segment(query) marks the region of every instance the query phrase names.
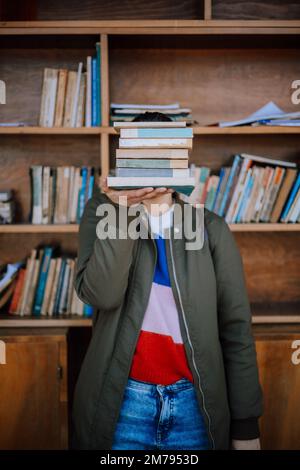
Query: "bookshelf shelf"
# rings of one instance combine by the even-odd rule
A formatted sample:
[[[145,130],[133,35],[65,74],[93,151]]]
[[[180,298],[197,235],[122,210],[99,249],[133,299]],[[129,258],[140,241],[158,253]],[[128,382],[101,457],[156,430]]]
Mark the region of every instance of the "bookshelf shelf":
[[[28,126],[20,127],[8,126],[6,127],[0,127],[0,134],[15,134],[19,135],[24,134],[51,135],[56,134],[71,135],[98,135],[106,131],[104,127],[94,127],[86,128],[88,127],[74,128],[68,128],[64,127],[58,128],[51,128],[35,126]]]
[[[7,102],[0,122],[25,121],[28,126],[0,128],[1,149],[0,154],[0,187],[14,189],[19,210],[16,221],[29,220],[30,196],[28,170],[30,165],[75,166],[101,166],[102,175],[107,175],[113,165],[117,132],[110,123],[110,103],[168,103],[180,101],[181,106],[192,108],[192,116],[198,124],[193,126],[194,136],[193,162],[212,168],[213,172],[229,164],[229,157],[242,152],[299,162],[299,127],[251,126],[223,128],[206,124],[245,117],[271,100],[287,112],[296,110],[291,101],[291,84],[300,75],[299,58],[300,20],[228,20],[214,19],[217,1],[205,0],[197,8],[197,18],[204,14],[204,19],[162,20],[127,19],[122,3],[117,1],[111,13],[124,19],[114,20],[55,21],[58,14],[54,5],[49,9],[54,21],[0,21],[0,44],[1,52],[0,77],[7,85]],[[291,342],[299,337],[300,319],[300,303],[299,280],[300,275],[299,224],[246,223],[229,225],[238,243],[243,260],[254,328],[259,334],[259,360],[268,399],[267,419],[263,425],[262,444],[284,445],[282,430],[270,416],[278,403],[284,403],[279,412],[285,414],[286,384],[293,386],[298,380],[296,368],[291,365]],[[42,72],[45,67],[76,69],[80,61],[92,54],[96,40],[101,42],[101,128],[45,128],[36,126],[39,109]],[[80,366],[90,338],[92,318],[73,315],[42,317],[8,315],[8,309],[2,309],[0,316],[0,330],[16,337],[25,331],[27,335],[52,335],[68,331],[68,359],[70,370]],[[10,225],[0,225],[0,263],[8,263],[21,260],[40,244],[59,244],[63,253],[77,253],[79,224],[41,224],[19,223]],[[48,353],[39,383],[45,382],[45,371],[57,356],[57,346]],[[286,417],[285,428],[294,430],[300,416],[293,411],[293,417]],[[162,1],[152,6],[157,18],[168,8]],[[255,2],[251,2],[255,16],[266,15],[266,11]],[[79,18],[84,9],[78,0],[73,18]],[[281,385],[278,370],[284,370],[286,383]],[[11,421],[11,410],[5,400],[14,394],[7,393],[4,400]],[[228,2],[230,14],[235,15],[234,2]],[[73,384],[71,379],[67,385],[72,398]],[[186,6],[178,2],[180,12],[186,13]],[[292,9],[286,5],[287,17],[292,17]],[[47,427],[42,423],[38,430],[41,435]],[[282,12],[282,5],[276,6],[278,18]],[[44,395],[39,393],[42,401],[39,410],[44,408]],[[92,11],[98,7],[97,2],[90,2]],[[66,429],[68,416],[66,411],[63,424]],[[47,413],[47,420],[59,403]],[[59,448],[46,436],[52,448]],[[34,341],[34,351],[38,351],[38,341]],[[17,370],[12,381],[13,386],[17,379]]]
[[[3,233],[74,233],[78,232],[79,227],[78,224],[40,224],[42,225],[34,224],[10,224],[12,225],[6,224],[8,225],[0,225],[0,234]]]
[[[102,34],[169,34],[200,35],[241,34],[239,35],[256,34],[268,35],[271,34],[294,34],[300,32],[300,20],[212,20],[206,19],[204,20],[99,20],[77,21],[4,21],[0,22],[0,34],[78,34],[76,35],[97,33]]]
[[[240,152],[271,156],[278,159],[299,161],[298,127],[249,126],[222,128],[205,124],[246,116],[270,99],[274,99],[278,105],[287,111],[292,111],[290,85],[299,74],[298,40],[300,33],[300,20],[210,20],[209,1],[205,20],[148,20],[0,22],[0,40],[4,54],[2,78],[9,84],[13,79],[21,83],[25,66],[32,65],[32,71],[23,88],[19,88],[5,121],[13,122],[18,114],[21,102],[26,114],[19,118],[33,125],[22,127],[0,128],[3,176],[2,185],[17,188],[21,212],[26,220],[30,204],[28,187],[27,167],[32,164],[73,165],[89,164],[93,166],[100,163],[102,175],[107,175],[112,164],[117,133],[110,123],[110,102],[150,102],[167,103],[179,100],[187,107],[192,107],[192,115],[199,124],[193,126],[195,138],[194,161],[217,170],[229,163],[228,156]],[[251,301],[272,300],[298,300],[299,258],[299,240],[300,224],[247,223],[229,225],[232,231],[242,235],[237,237],[244,258]],[[95,40],[101,41],[101,105],[102,125],[98,128],[42,128],[35,125],[39,104],[39,95],[32,90],[32,83],[41,81],[41,71],[46,66],[75,68],[79,60],[91,53]],[[49,243],[59,240],[63,249],[77,249],[77,238],[78,224],[54,225],[21,224],[0,225],[3,259],[20,258],[41,241]],[[255,78],[255,92],[252,97],[247,91],[251,89]],[[270,75],[276,76],[270,94]],[[78,135],[92,138],[77,139]]]
[[[67,317],[44,317],[22,316],[4,315],[0,315],[0,327],[50,327],[88,327],[92,326],[92,318],[86,318],[74,315]]]
[[[295,134],[300,135],[300,127],[296,126],[249,126],[231,127],[223,128],[215,126],[210,127],[206,126],[193,126],[193,131],[194,135],[255,135],[266,135]],[[118,135],[118,132],[112,126],[107,128],[103,128],[103,132],[108,133],[114,135]]]
[[[193,131],[194,135],[254,135],[270,135],[293,134],[300,135],[300,127],[296,126],[252,126],[247,126],[223,128],[218,127],[194,126]],[[59,128],[51,128],[35,126],[28,126],[20,127],[8,126],[6,127],[0,127],[0,134],[33,135],[57,135],[55,134],[64,135],[97,135],[101,134],[118,135],[118,132],[111,126],[92,127],[88,128],[84,127],[80,128],[67,128],[63,127]]]
[[[79,229],[79,225],[75,224],[47,224],[43,225],[33,224],[14,224],[8,225],[0,225],[0,234],[11,233],[73,233],[77,233]],[[300,224],[274,223],[238,223],[236,224],[229,224],[230,229],[234,232],[300,232]]]

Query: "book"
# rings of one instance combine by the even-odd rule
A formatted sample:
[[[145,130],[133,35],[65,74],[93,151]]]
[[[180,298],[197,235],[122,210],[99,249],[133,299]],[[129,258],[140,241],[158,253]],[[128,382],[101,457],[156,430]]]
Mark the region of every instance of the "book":
[[[9,306],[8,313],[13,315],[17,313],[17,308],[21,295],[25,278],[26,269],[23,267],[18,271],[16,285],[13,293],[11,301]]]
[[[287,200],[280,219],[281,222],[287,222],[287,216],[290,209],[299,190],[300,184],[300,173],[299,171],[295,182],[292,188]]]
[[[143,169],[152,168],[188,168],[188,159],[137,159],[130,159],[116,158],[116,168],[145,168]]]
[[[275,223],[279,221],[279,218],[288,195],[292,187],[294,182],[297,175],[297,170],[295,169],[287,169],[284,178],[283,182],[280,189],[279,190],[275,205],[271,213],[270,221],[271,223]]]
[[[163,109],[166,110],[172,109],[176,109],[180,108],[179,103],[171,103],[166,105],[144,104],[129,104],[127,103],[123,104],[115,103],[111,103],[110,105],[111,109],[133,108],[140,109],[146,109],[150,111],[153,110]]]
[[[107,185],[112,188],[119,189],[128,189],[148,187],[161,187],[172,188],[177,191],[187,195],[190,195],[194,187],[195,181],[193,177],[180,178],[172,177],[127,177],[121,177],[107,176]]]
[[[116,168],[116,177],[139,177],[137,176],[146,177],[178,177],[185,178],[190,176],[190,169],[182,169],[160,168]]]
[[[185,148],[163,148],[155,149],[149,148],[145,149],[137,148],[129,149],[123,148],[121,149],[116,149],[116,158],[119,159],[123,158],[130,159],[156,159],[154,158],[163,159],[188,159],[189,155],[189,149]]]
[[[42,93],[40,109],[39,125],[45,127],[53,127],[55,115],[55,109],[57,89],[58,79],[58,69],[51,68],[45,67],[43,76]]]
[[[91,127],[92,123],[92,102],[91,104],[92,98],[92,57],[87,55],[86,66],[87,73],[86,78],[86,91],[85,112],[85,126],[87,127]]]
[[[82,80],[81,78],[82,70],[83,63],[79,61],[78,68],[76,75],[76,81],[74,90],[74,94],[72,106],[71,111],[71,127],[76,127],[76,122],[78,109],[79,97],[80,88],[80,84]]]
[[[55,107],[55,114],[53,126],[56,127],[62,127],[63,123],[64,107],[65,102],[66,90],[68,71],[67,69],[59,69],[58,74],[58,78],[57,93]]]
[[[41,224],[43,219],[42,214],[42,166],[38,165],[34,165],[30,167],[31,190],[32,197],[31,220],[31,224]]]
[[[101,76],[100,72],[101,68],[101,47],[100,42],[96,42],[96,126],[100,126],[102,118],[101,113]]]
[[[162,138],[152,139],[125,139],[119,138],[119,144],[120,148],[173,148],[171,147],[178,148],[185,148],[192,149],[192,138],[178,138],[166,139]]]
[[[132,117],[130,121],[114,121],[113,123],[113,127],[117,130],[123,129],[142,128],[153,128],[151,129],[160,128],[182,128],[186,127],[186,122],[184,121],[179,122],[169,121],[148,121],[137,121],[139,122],[132,121]]]
[[[33,315],[40,315],[43,301],[44,293],[46,287],[46,283],[48,272],[53,251],[53,248],[50,246],[44,248],[40,269],[38,280],[37,287],[34,300],[33,309]]]
[[[66,127],[73,127],[73,122],[74,106],[76,105],[75,101],[75,97],[77,82],[77,71],[69,70],[68,72],[67,85],[65,103],[65,109],[64,113],[63,126]]]
[[[146,138],[144,139],[153,138],[157,139],[162,138],[193,138],[193,129],[189,127],[175,128],[170,127],[162,128],[161,127],[155,128],[146,128],[140,127],[142,128],[134,128],[128,129],[120,128],[120,137],[123,138]]]

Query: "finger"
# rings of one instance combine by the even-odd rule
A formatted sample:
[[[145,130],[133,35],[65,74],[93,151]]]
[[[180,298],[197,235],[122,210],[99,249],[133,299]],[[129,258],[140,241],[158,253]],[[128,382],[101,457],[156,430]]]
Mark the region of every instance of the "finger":
[[[128,197],[129,199],[134,198],[142,198],[148,194],[149,194],[154,191],[152,190],[155,188],[143,188],[132,191],[129,191],[128,193]]]

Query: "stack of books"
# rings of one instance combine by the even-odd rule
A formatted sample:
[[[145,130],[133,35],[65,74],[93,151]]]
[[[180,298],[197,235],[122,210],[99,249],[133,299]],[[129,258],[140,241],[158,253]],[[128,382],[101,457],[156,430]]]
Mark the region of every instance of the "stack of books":
[[[224,217],[227,223],[257,223],[261,222],[274,223],[280,222],[285,223],[300,223],[300,173],[295,162],[283,161],[255,155],[245,154],[234,155],[232,166],[226,166],[222,167],[219,174],[212,174],[211,168],[192,166],[191,171],[195,178],[195,189],[189,197],[180,196],[191,204],[204,204],[206,208]]]
[[[185,122],[188,124],[193,124],[194,122],[192,118],[191,109],[189,108],[181,108],[179,103],[172,103],[163,105],[157,104],[131,104],[126,103],[122,104],[118,103],[111,103],[110,107],[111,109],[111,116],[110,114],[111,126],[115,122],[130,122],[136,116],[143,113],[148,112],[157,112],[164,113],[174,121]]]
[[[6,271],[3,282],[7,288],[11,287],[9,295],[7,293],[5,304],[2,301],[2,295],[0,295],[0,306],[5,307],[7,312],[12,315],[27,316],[42,316],[71,315],[90,316],[93,312],[92,306],[86,304],[80,300],[73,286],[77,258],[73,258],[68,256],[55,256],[55,246],[48,245],[38,249],[33,249],[30,255],[25,262],[17,263],[13,265],[8,265]],[[0,279],[0,293],[2,282]]]
[[[84,68],[83,62],[79,62],[77,70],[68,70],[64,68],[59,69],[46,67],[43,74],[42,93],[39,120],[39,126],[48,127],[93,127],[101,125],[101,78],[100,69],[101,63],[100,42],[96,42],[96,55],[86,57],[86,67]]]
[[[189,153],[192,148],[193,129],[186,127],[186,123],[168,122],[115,122],[114,127],[120,131],[119,147],[116,151],[116,165],[115,176],[109,176],[107,182],[108,186],[117,189],[129,189],[147,187],[167,187],[188,195],[193,191],[195,178],[190,176],[190,171],[188,167],[188,161]]]
[[[56,224],[79,223],[86,203],[92,196],[100,170],[93,167],[88,167],[62,166],[54,167],[38,165],[32,165],[30,169],[32,196],[32,204],[31,209],[30,222],[34,224]]]

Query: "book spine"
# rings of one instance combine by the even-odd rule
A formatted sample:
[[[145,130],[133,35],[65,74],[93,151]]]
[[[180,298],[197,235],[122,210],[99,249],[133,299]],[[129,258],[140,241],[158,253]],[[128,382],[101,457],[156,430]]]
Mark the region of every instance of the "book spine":
[[[34,302],[33,310],[33,314],[36,315],[40,315],[42,306],[48,271],[51,259],[52,253],[52,247],[46,247],[44,252],[40,270],[38,282],[37,289]]]
[[[192,149],[192,139],[176,139],[178,138],[170,139],[125,139],[119,138],[119,147],[122,148],[173,148],[171,147],[178,148],[187,148]]]
[[[62,289],[64,276],[65,272],[66,264],[66,259],[63,258],[62,261],[59,276],[58,281],[56,294],[54,304],[53,310],[53,314],[57,314],[59,313],[58,308],[59,310],[59,303]]]
[[[85,112],[85,126],[87,127],[91,127],[92,121],[91,117],[92,111],[92,62],[92,58],[91,56],[87,56],[87,63],[86,67],[87,67],[86,89],[86,93]]]
[[[38,165],[31,166],[32,184],[33,193],[32,196],[33,201],[32,212],[32,224],[40,224],[42,221],[42,166]]]
[[[120,134],[121,138],[193,138],[193,129],[188,127],[182,128],[150,128],[122,129],[121,127]]]
[[[95,57],[92,57],[92,125],[94,128],[97,124],[97,96],[96,81],[96,77],[97,61]]]
[[[97,67],[96,80],[97,102],[97,107],[96,124],[97,126],[101,126],[102,119],[101,106],[101,54],[101,46],[100,42],[96,42],[96,58],[97,64],[96,62]]]
[[[190,172],[189,169],[183,169],[153,168],[149,169],[137,168],[116,168],[116,177],[136,177],[140,176],[151,177],[180,177],[184,178],[190,176]]]

